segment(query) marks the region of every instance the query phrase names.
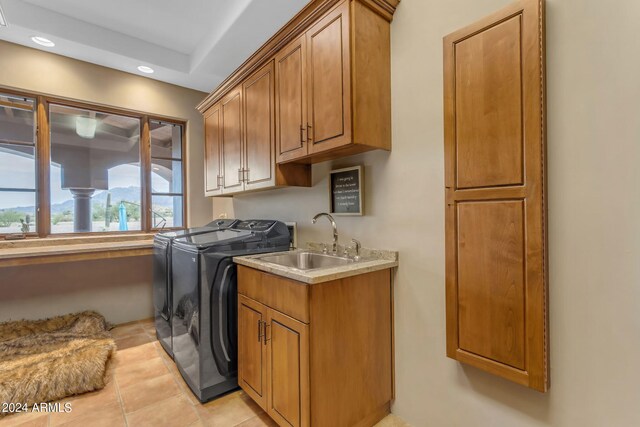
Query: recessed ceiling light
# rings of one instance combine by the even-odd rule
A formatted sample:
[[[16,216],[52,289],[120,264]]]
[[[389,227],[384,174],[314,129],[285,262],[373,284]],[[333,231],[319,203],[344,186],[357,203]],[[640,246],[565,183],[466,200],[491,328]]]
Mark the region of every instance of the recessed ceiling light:
[[[147,66],[141,65],[142,66],[138,66],[137,69],[142,72],[145,73],[149,74],[154,73],[154,69],[151,68]]]
[[[31,37],[31,40],[36,43],[43,46],[47,47],[51,47],[55,46],[55,43],[48,39],[43,37],[37,36],[33,36],[35,37]]]

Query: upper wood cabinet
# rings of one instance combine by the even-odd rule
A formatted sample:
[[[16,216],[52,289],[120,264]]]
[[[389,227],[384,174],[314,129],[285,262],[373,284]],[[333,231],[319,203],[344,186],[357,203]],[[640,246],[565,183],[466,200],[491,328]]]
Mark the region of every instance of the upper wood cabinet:
[[[299,162],[312,163],[345,156],[377,148],[391,150],[390,113],[390,63],[389,22],[359,1],[344,1],[336,6],[310,27],[304,34],[284,48],[276,57],[276,100],[279,110],[280,127],[285,130],[278,135],[278,162]]]
[[[399,0],[313,0],[198,106],[207,121],[207,143],[205,150],[207,195],[227,195],[239,192],[287,185],[310,186],[310,170],[302,165],[343,157],[374,149],[391,150],[390,22]],[[220,137],[212,136],[216,125],[220,128]],[[216,158],[216,144],[220,145],[220,159]],[[217,167],[211,162],[220,162],[221,170],[218,174]]]
[[[274,62],[269,62],[249,77],[240,85],[233,89],[205,113],[205,130],[206,196],[232,195],[242,192],[287,185],[298,186],[310,186],[311,171],[309,165],[275,165],[275,129]]]
[[[304,34],[279,52],[275,58],[277,80],[276,81],[276,109],[277,117],[276,136],[278,155],[278,161],[284,161],[302,157],[307,155],[307,89],[307,78],[305,61],[306,57],[306,42]]]
[[[244,105],[244,115],[246,119],[244,123],[245,147],[245,161],[243,166],[244,174],[245,189],[249,190],[273,186],[275,182],[275,129],[274,92],[274,74],[273,63],[270,63],[253,76],[243,83]]]
[[[227,95],[221,102],[222,120],[222,141],[221,148],[223,193],[227,193],[244,190],[243,167],[245,161],[244,157],[243,140],[242,99],[242,88],[239,87]]]
[[[351,144],[350,96],[351,90],[350,66],[349,27],[349,3],[345,2],[328,14],[311,28],[306,34],[306,42],[308,49],[307,67],[308,81],[308,115],[307,119],[308,135],[308,154],[316,153]]]
[[[221,158],[222,122],[220,105],[216,104],[208,110],[204,117],[205,123],[205,192],[209,195],[221,194],[222,188]]]
[[[540,391],[548,390],[547,273],[545,171],[544,3],[537,0],[521,0],[482,20],[444,38],[445,111],[446,260],[447,320],[447,356]]]

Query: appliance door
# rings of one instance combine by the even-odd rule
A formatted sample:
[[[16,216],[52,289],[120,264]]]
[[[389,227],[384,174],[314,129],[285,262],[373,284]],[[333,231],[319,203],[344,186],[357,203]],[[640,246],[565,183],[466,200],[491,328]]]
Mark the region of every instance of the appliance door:
[[[198,253],[174,244],[172,248],[172,293],[173,297],[171,322],[173,339],[173,355],[176,363],[192,389],[198,390],[200,386],[199,380],[200,376],[200,356],[199,352],[200,346],[200,257]]]
[[[170,240],[161,239],[155,239],[153,250],[153,293],[154,307],[156,314],[160,316],[167,321],[169,320],[170,312],[169,300],[170,296],[169,282],[170,276]]]
[[[218,371],[223,376],[228,377],[237,375],[237,268],[229,257],[219,263],[215,278],[211,284],[210,299],[210,350]]]
[[[236,268],[230,255],[225,253],[208,253],[200,255],[202,266],[200,288],[201,303],[200,332],[200,390],[215,390],[221,385],[227,388],[231,381],[236,387],[237,365],[237,344],[236,319],[237,289]]]

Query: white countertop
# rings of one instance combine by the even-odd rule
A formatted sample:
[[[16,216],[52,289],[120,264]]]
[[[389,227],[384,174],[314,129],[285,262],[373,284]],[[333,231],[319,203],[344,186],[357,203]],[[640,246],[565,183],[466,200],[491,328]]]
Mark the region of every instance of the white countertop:
[[[361,248],[361,260],[346,265],[328,268],[322,268],[307,270],[303,270],[267,262],[260,260],[267,254],[252,255],[248,256],[234,257],[233,261],[241,265],[308,284],[316,284],[385,269],[393,268],[398,266],[398,252],[383,250],[376,250]],[[310,251],[317,252],[318,244],[310,244]],[[303,250],[298,249],[294,252],[302,252]]]

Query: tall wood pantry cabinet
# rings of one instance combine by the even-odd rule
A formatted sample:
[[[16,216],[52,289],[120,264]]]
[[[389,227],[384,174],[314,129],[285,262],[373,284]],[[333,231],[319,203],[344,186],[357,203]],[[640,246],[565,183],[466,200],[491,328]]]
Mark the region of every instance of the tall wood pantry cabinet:
[[[446,36],[444,40],[446,237],[447,356],[542,392],[549,388],[547,296],[547,268],[545,150],[544,0],[520,0],[484,19]]]

